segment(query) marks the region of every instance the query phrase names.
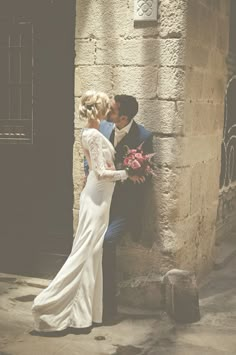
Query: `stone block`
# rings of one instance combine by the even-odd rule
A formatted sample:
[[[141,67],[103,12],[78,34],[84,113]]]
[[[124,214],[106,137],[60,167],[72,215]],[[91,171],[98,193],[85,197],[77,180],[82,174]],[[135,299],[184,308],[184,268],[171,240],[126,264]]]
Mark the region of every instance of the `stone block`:
[[[147,128],[151,131],[166,135],[181,135],[183,131],[183,127],[184,123],[183,119],[184,111],[184,106],[182,102],[171,101],[159,100],[139,100],[139,111],[137,115],[137,120]]]
[[[195,254],[195,250],[196,246],[194,246],[197,239],[197,236],[199,232],[198,228],[199,224],[199,213],[195,213],[194,215],[190,215],[184,219],[176,221],[170,224],[170,228],[175,235],[173,246],[173,252],[175,251],[176,253],[180,252],[182,255],[181,263],[179,259],[178,260],[179,265],[183,268],[189,267],[192,263]],[[183,252],[183,248],[184,250],[186,252]]]
[[[218,203],[219,191],[219,179],[220,161],[216,161],[215,159],[207,161],[202,165],[201,178],[201,209],[205,215],[205,211],[208,211],[212,204],[215,204],[216,200]],[[217,209],[217,205],[215,208]]]
[[[152,277],[148,276],[141,276],[125,281],[119,283],[118,300],[119,304],[138,308],[151,309],[155,310],[156,309],[160,309],[162,305],[163,301],[161,277],[157,275]]]
[[[204,163],[201,163],[201,162],[194,165],[191,170],[191,192],[190,211],[191,215],[193,215],[201,210],[203,197],[205,190],[203,190],[203,183],[205,179],[204,172]]]
[[[157,165],[161,166],[165,165],[172,166],[177,166],[179,161],[181,151],[181,147],[179,143],[180,138],[170,137],[166,138],[165,136],[164,138],[158,137],[154,137],[153,142],[154,147],[154,151],[157,152],[156,156],[154,157],[154,161]]]
[[[159,31],[159,27],[157,23],[147,25],[147,24],[134,24],[133,7],[133,0],[120,0],[119,2],[112,0],[108,3],[104,2],[104,0],[90,1],[77,0],[76,5],[76,23],[75,38],[105,38],[109,37],[116,38],[122,37],[127,38],[131,38],[147,36],[156,36]]]
[[[194,41],[194,40],[199,42],[198,40],[199,36],[198,35],[201,18],[200,9],[200,1],[190,0],[188,2],[188,9],[186,18],[187,38],[188,39],[192,41],[190,42]]]
[[[204,47],[209,48],[209,44],[212,48],[216,47],[216,42],[218,34],[217,28],[217,24],[218,20],[217,15],[209,6],[205,6],[201,4],[198,3],[199,9],[198,15],[199,14],[198,24],[197,39]],[[209,28],[211,29],[209,32]]]
[[[200,280],[208,273],[212,270],[213,266],[213,253],[215,241],[215,229],[213,230],[208,230],[207,234],[203,235],[201,241],[200,239],[199,245],[195,259],[196,261],[196,271],[198,279]]]
[[[177,220],[186,218],[190,214],[191,186],[190,181],[190,177],[191,169],[189,168],[169,169],[164,167],[161,169],[157,169],[155,182],[154,191],[156,197],[158,209],[158,215],[161,220],[168,224]]]
[[[177,213],[172,215],[172,220],[175,219],[181,219],[185,218],[190,215],[190,211],[191,191],[191,183],[190,185],[191,177],[191,173],[190,168],[180,168],[178,172],[178,182],[176,194],[178,195],[177,200]]]
[[[160,65],[163,66],[181,66],[185,65],[185,41],[182,39],[177,39],[173,38],[171,39],[160,39],[159,43],[160,61]]]
[[[201,42],[194,40],[194,38],[191,38],[186,44],[186,60],[185,64],[191,67],[196,67],[203,68],[204,71],[207,65],[208,65],[209,59],[211,59],[211,54],[212,52],[213,51],[209,52],[209,48],[203,47],[201,43]]]
[[[127,32],[130,27],[131,23],[131,10],[129,11],[128,5],[126,0],[121,0],[119,4],[115,1],[110,1],[108,4],[102,0],[94,1],[89,1],[77,0],[76,5],[76,25],[75,38],[86,38],[93,37],[100,38],[110,36],[118,36],[123,35]]]
[[[139,243],[135,243],[129,240],[126,246],[122,246],[120,245],[117,249],[117,262],[121,280],[125,280],[133,277],[137,277],[141,275],[148,274],[153,270],[158,271],[160,262],[160,257],[158,251],[153,251],[152,248],[146,248],[142,247]]]
[[[181,145],[181,154],[182,152],[181,159],[182,165],[193,165],[199,162],[205,162],[209,160],[214,159],[218,151],[219,141],[219,137],[215,135],[207,135],[203,136],[196,136],[179,138],[179,145]]]
[[[212,73],[208,72],[204,74],[203,81],[202,93],[204,100],[209,101],[213,101],[211,102],[218,103],[223,102],[224,98],[225,90],[225,79],[223,76],[219,78],[214,74],[210,74]]]
[[[199,244],[199,229],[198,231],[199,216],[193,216],[197,219],[194,222],[193,226],[189,226],[189,230],[193,231],[192,232],[192,235],[188,235],[182,244],[181,246],[179,242],[179,249],[176,250],[175,255],[175,265],[182,269],[185,269],[191,271],[197,272],[198,270],[197,259]],[[189,222],[190,221],[186,220],[186,227]],[[184,223],[183,226],[181,227],[184,227]]]
[[[173,269],[166,273],[163,280],[165,287],[165,304],[167,313],[176,321],[182,323],[191,323],[196,322],[200,320],[200,315],[199,304],[198,291],[196,281],[195,274],[191,272],[183,270]]]
[[[218,18],[217,25],[217,30],[216,45],[220,52],[225,55],[227,53],[229,44],[229,21],[228,17],[221,17],[223,18]]]
[[[188,125],[189,130],[185,130],[186,135],[195,135],[193,136],[202,135],[207,135],[216,134],[217,130],[219,129],[219,125],[221,125],[223,120],[224,120],[224,116],[221,104],[216,104],[203,101],[198,102],[194,101],[192,102],[186,102],[184,107],[185,111],[185,121],[187,120],[189,124]]]
[[[75,40],[75,51],[76,55],[75,60],[75,65],[90,65],[94,64],[95,60],[95,40],[90,39],[88,40]]]
[[[198,100],[204,99],[203,92],[203,87],[204,73],[200,70],[195,69],[197,68],[189,68],[186,70],[185,77],[185,99],[189,99],[193,100],[197,99]]]
[[[113,89],[115,93],[120,93],[133,95],[139,98],[156,98],[157,82],[157,68],[148,66],[149,67],[116,67],[114,70],[114,87]]]
[[[108,66],[81,66],[76,68],[75,73],[75,96],[80,96],[86,91],[92,89],[99,91],[104,91],[108,93],[112,93],[112,69]]]
[[[183,69],[171,67],[160,67],[158,73],[158,97],[159,99],[168,100],[183,100],[184,98],[185,73]]]
[[[210,238],[210,234],[211,236],[213,232],[213,237],[215,240],[215,235],[214,235],[216,228],[217,210],[218,203],[218,199],[216,200],[211,202],[207,207],[204,212],[204,219],[202,229],[204,235],[208,236],[208,232],[209,234],[209,240]]]
[[[214,129],[219,132],[222,138],[222,134],[224,125],[224,110],[225,108],[223,103],[216,103],[214,107]]]
[[[173,37],[177,38],[182,37],[184,33],[186,28],[185,24],[186,18],[186,6],[187,2],[184,0],[178,0],[174,1],[168,0],[164,0],[159,3],[160,25],[160,36],[164,38]]]
[[[206,64],[209,69],[213,74],[218,73],[224,74],[226,69],[226,61],[225,57],[226,55],[225,53],[221,53],[217,48],[212,48],[210,52],[208,49],[208,63],[206,63]]]
[[[103,40],[98,40],[96,44],[96,64],[124,65],[159,65],[159,41],[156,39],[145,39],[141,38],[133,39],[119,39],[107,40],[107,38]]]
[[[205,185],[204,183],[205,191],[205,195],[207,203],[210,203],[217,200],[219,195],[219,179],[221,164],[220,165],[220,160],[214,159],[208,161],[206,165],[205,177]]]

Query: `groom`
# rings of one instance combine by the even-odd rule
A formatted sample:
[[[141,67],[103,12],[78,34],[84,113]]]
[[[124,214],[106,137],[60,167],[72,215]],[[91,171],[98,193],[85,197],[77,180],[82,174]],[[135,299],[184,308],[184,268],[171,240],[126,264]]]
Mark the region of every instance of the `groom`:
[[[137,241],[141,228],[141,224],[144,201],[145,191],[148,181],[144,181],[134,177],[132,180],[128,179],[124,182],[116,182],[111,204],[109,225],[104,238],[103,253],[103,321],[113,320],[117,314],[116,291],[116,246],[124,233],[129,231]],[[152,133],[148,131],[141,125],[136,123],[134,118],[138,111],[138,103],[134,96],[127,95],[115,95],[111,102],[111,107],[107,121],[101,121],[100,130],[111,142],[114,146],[116,151],[115,160],[116,169],[122,169],[122,165],[124,154],[124,146],[126,145],[131,149],[135,149],[143,142],[143,149],[145,154],[153,152],[152,143]]]

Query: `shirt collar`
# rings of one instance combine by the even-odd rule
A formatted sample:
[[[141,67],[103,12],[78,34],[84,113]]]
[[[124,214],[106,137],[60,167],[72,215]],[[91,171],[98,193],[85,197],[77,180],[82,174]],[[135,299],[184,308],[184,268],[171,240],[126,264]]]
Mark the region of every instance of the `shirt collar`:
[[[131,120],[128,125],[127,125],[121,129],[118,129],[115,125],[115,133],[122,134],[120,133],[124,133],[128,134],[132,125],[133,121],[133,119],[131,119]]]

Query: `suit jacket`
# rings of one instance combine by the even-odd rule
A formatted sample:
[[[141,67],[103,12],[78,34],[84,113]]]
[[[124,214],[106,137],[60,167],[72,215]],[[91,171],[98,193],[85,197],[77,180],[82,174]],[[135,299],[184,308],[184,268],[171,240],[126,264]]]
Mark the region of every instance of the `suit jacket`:
[[[125,217],[127,220],[127,225],[129,230],[137,240],[138,235],[141,230],[141,225],[145,194],[148,182],[149,184],[151,179],[146,179],[146,182],[141,184],[135,184],[130,180],[128,179],[123,182],[116,182],[111,204],[110,213],[113,219],[117,216]],[[134,121],[129,132],[116,146],[115,164],[117,169],[122,169],[121,167],[124,157],[124,146],[127,145],[130,149],[134,149],[144,142],[142,147],[145,153],[153,153],[152,138],[153,136],[151,132],[146,130],[142,125],[138,124]],[[100,130],[114,145],[114,125],[105,121],[100,126]]]

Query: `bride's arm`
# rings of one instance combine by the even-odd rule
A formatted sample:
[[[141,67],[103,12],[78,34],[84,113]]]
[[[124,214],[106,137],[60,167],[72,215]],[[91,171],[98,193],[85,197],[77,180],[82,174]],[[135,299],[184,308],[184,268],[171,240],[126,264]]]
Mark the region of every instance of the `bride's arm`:
[[[91,131],[89,135],[87,140],[89,151],[91,161],[92,169],[95,173],[99,179],[107,180],[112,181],[116,181],[120,180],[123,181],[127,179],[128,175],[126,171],[124,170],[112,170],[108,168],[107,169],[106,163],[104,160],[102,149],[102,139],[103,139],[100,135],[100,133],[95,131]]]

